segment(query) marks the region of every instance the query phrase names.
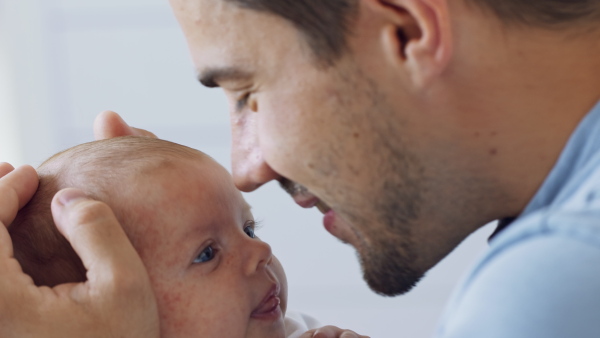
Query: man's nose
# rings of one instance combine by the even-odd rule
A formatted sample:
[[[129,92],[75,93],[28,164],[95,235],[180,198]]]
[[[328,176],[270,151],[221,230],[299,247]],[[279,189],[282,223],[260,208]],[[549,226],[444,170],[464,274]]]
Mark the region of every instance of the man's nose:
[[[232,171],[234,182],[238,189],[245,192],[249,192],[255,190],[262,185],[272,180],[280,179],[280,175],[271,168],[265,160],[260,145],[257,127],[257,114],[251,114],[238,118],[233,117],[231,121],[232,131]]]
[[[264,242],[259,239],[250,239],[250,241],[246,242],[246,255],[247,259],[246,264],[246,274],[250,275],[258,271],[265,269],[265,267],[271,263],[273,259],[272,251],[270,245]]]

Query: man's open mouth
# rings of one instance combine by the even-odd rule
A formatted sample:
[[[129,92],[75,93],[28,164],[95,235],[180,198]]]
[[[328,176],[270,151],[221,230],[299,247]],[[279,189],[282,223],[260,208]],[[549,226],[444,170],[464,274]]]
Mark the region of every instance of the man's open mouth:
[[[297,204],[304,208],[309,208],[316,207],[321,213],[326,214],[331,208],[317,197],[311,193],[310,193],[308,189],[302,185],[285,178],[281,178],[279,181],[281,188],[290,194]]]

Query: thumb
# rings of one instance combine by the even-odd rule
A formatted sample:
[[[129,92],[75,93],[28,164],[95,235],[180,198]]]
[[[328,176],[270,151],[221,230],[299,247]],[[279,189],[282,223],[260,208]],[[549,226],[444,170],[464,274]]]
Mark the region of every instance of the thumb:
[[[148,131],[129,126],[118,114],[112,111],[104,111],[97,116],[94,122],[93,131],[94,129],[94,136],[96,140],[108,139],[111,138],[125,136],[143,136],[157,138],[154,134]]]
[[[107,337],[120,337],[137,338],[158,337],[159,331],[157,306],[148,275],[140,258],[125,234],[111,209],[104,203],[90,199],[80,189],[63,189],[54,196],[51,207],[54,220],[60,232],[65,236],[81,259],[87,271],[87,282],[73,285],[65,284],[55,287],[54,292],[76,302],[67,302],[71,308],[67,311],[77,318],[73,321],[78,325],[84,322],[93,323],[87,326],[102,325],[101,330],[94,336]],[[64,312],[58,312],[63,318],[58,318],[64,321]],[[82,312],[82,316],[76,317]]]
[[[59,230],[71,244],[74,250],[80,257],[87,271],[88,286],[92,288],[107,288],[112,289],[119,279],[128,276],[143,277],[147,279],[146,271],[137,253],[121,227],[111,209],[104,203],[90,199],[80,190],[74,189],[65,189],[58,192],[53,199],[51,207],[54,220]]]

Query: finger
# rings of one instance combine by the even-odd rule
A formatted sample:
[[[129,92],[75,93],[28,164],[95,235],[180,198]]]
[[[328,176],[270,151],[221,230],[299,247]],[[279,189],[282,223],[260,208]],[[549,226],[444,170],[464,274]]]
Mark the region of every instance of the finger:
[[[7,227],[0,225],[0,259],[11,258],[12,258],[14,254],[12,241],[8,231]]]
[[[99,140],[123,136],[144,136],[156,138],[154,134],[148,131],[130,126],[116,113],[112,111],[104,111],[97,116],[94,122],[93,130],[95,139]]]
[[[338,338],[339,333],[342,331],[340,328],[333,326],[325,326],[320,328],[316,329],[312,336],[314,338]]]
[[[39,181],[36,170],[29,166],[23,166],[14,170],[0,178],[0,222],[5,226],[9,226],[15,218],[18,211],[31,199],[38,187]]]
[[[8,163],[4,162],[0,163],[0,178],[4,176],[14,170],[14,167]]]
[[[314,330],[310,330],[304,333],[300,336],[297,338],[312,338],[314,334],[314,332],[317,330],[312,329]]]
[[[137,128],[133,127],[129,127],[133,130],[135,136],[141,136],[153,138],[158,138],[155,134],[151,132],[144,129]]]
[[[129,276],[147,278],[146,272],[141,260],[118,222],[111,209],[104,203],[90,199],[80,190],[74,189],[65,189],[58,192],[53,199],[51,207],[54,220],[61,233],[65,236],[81,259],[87,271],[88,282],[96,289],[97,293],[102,294],[102,290],[97,289],[112,288],[118,283],[129,284],[119,279]]]

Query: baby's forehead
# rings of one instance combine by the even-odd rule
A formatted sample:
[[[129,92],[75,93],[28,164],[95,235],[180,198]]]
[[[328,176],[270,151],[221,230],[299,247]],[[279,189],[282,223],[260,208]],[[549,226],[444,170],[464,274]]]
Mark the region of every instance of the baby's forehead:
[[[123,219],[125,229],[132,241],[137,243],[136,248],[142,251],[150,248],[155,252],[161,250],[176,250],[181,242],[198,239],[205,232],[219,230],[215,227],[233,223],[236,218],[251,217],[250,210],[251,208],[234,185],[231,176],[224,168],[210,158],[198,158],[194,159],[180,159],[153,168],[141,178],[138,174],[130,179],[136,180],[120,198],[124,201],[116,201],[119,214],[118,218]]]

